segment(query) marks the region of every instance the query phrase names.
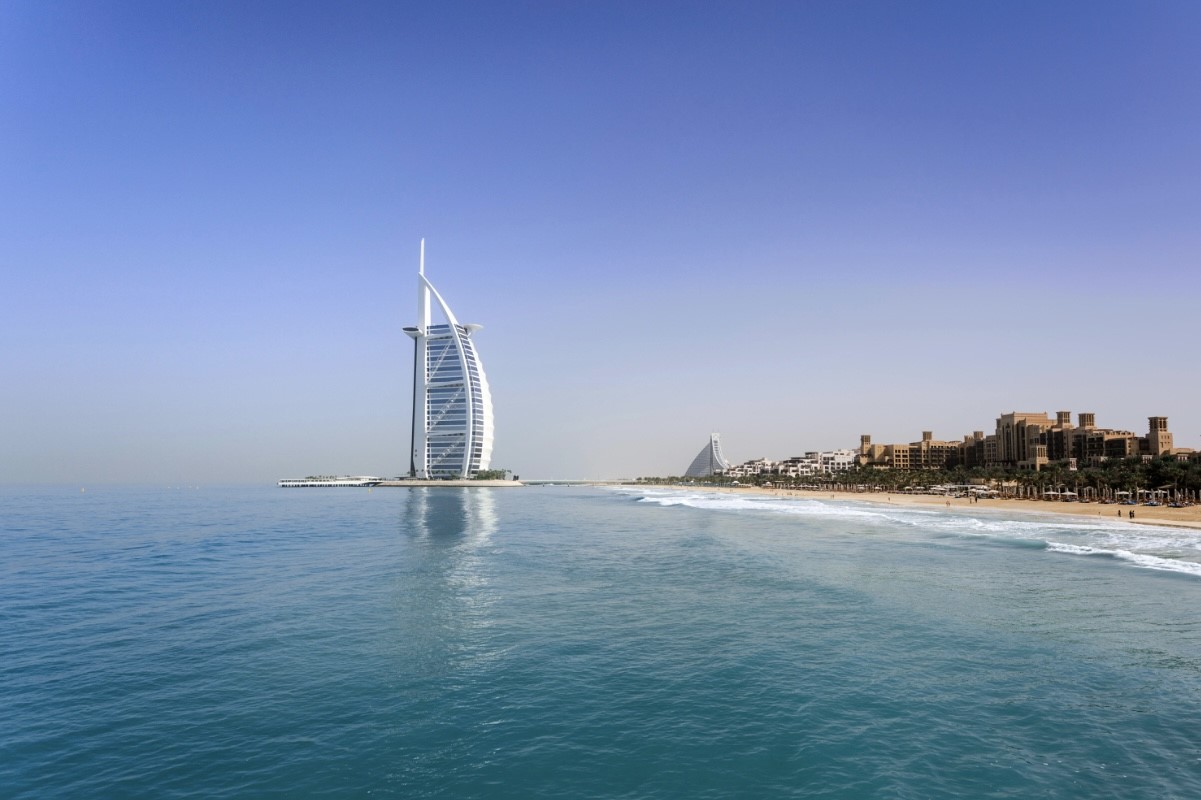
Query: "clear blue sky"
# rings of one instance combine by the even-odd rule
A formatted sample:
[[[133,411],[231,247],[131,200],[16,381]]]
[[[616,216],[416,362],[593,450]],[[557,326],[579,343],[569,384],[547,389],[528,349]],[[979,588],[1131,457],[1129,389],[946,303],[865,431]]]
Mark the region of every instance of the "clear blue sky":
[[[1145,432],[1147,415],[1167,415],[1179,445],[1201,447],[1198,303],[1201,265],[1201,3],[1115,3],[292,3],[248,2],[112,3],[5,0],[0,18],[0,482],[261,482],[320,471],[399,475],[407,466],[411,346],[399,329],[413,321],[418,240],[427,237],[427,272],[462,320],[486,325],[476,341],[493,384],[498,429],[493,463],[529,476],[592,477],[680,472],[714,429],[734,460],[856,445],[861,432],[880,442],[959,437],[1009,411],[1096,411],[1099,424]]]

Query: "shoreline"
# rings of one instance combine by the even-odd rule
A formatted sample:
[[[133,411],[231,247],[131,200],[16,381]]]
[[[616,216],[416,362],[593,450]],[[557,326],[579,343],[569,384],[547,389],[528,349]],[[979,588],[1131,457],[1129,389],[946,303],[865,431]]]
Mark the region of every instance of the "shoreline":
[[[1201,506],[1182,508],[1135,506],[1109,504],[993,498],[973,502],[967,498],[953,498],[944,496],[877,492],[828,492],[809,490],[744,486],[734,487],[643,484],[625,484],[650,489],[694,490],[733,494],[737,493],[802,499],[839,500],[897,506],[918,506],[949,511],[960,511],[970,508],[1050,515],[1063,515],[1115,520],[1119,515],[1123,522],[1201,530]],[[1127,513],[1133,509],[1135,517],[1131,520]]]

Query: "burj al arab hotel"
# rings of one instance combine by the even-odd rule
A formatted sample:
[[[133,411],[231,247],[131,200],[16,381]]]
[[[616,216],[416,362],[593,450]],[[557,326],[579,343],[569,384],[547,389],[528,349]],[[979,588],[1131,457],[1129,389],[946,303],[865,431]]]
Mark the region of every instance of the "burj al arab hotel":
[[[414,356],[411,477],[421,479],[470,478],[489,467],[493,443],[493,413],[490,391],[484,370],[476,352],[472,337],[482,326],[473,324],[461,325],[445,301],[424,274],[424,238],[421,243],[418,281],[418,321],[416,326],[403,328],[415,343]],[[444,323],[433,324],[431,318],[431,297],[440,310]]]

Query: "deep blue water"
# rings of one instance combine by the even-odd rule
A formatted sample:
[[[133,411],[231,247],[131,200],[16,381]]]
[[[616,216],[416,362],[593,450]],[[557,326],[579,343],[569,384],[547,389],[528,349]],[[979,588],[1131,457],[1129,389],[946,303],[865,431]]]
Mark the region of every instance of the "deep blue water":
[[[286,490],[272,489],[6,489],[0,492],[0,795],[8,798],[326,796],[475,798],[982,797],[1195,798],[1201,795],[1201,535],[1091,520],[1012,518],[981,511],[907,511],[850,504],[586,489]]]

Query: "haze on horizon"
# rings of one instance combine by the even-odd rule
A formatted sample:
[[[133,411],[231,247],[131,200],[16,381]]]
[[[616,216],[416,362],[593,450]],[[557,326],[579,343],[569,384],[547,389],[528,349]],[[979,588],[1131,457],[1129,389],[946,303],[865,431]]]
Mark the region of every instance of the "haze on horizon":
[[[400,329],[414,320],[418,240],[427,238],[427,274],[463,322],[483,323],[476,341],[494,392],[497,427],[493,464],[529,477],[587,478],[680,473],[714,430],[733,462],[876,442],[962,437],[1008,411],[1095,411],[1098,425],[1144,432],[1148,415],[1167,415],[1178,446],[1201,448],[1201,379],[1196,368],[1201,202],[1201,6],[1194,3],[685,3],[523,4],[47,3],[19,0],[0,5],[0,354],[1,483],[262,483],[320,471],[396,475],[408,468],[411,345]]]

